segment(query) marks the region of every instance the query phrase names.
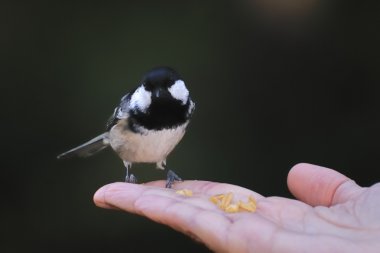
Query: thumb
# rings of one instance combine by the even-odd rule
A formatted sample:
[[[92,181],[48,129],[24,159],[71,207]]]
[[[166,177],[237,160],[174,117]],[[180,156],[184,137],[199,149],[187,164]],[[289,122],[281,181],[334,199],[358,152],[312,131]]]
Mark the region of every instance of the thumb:
[[[310,164],[301,163],[294,166],[289,172],[287,181],[289,189],[296,198],[310,205],[315,206],[319,205],[330,206],[338,203],[342,203],[352,198],[363,190],[356,183],[342,174],[334,170]]]

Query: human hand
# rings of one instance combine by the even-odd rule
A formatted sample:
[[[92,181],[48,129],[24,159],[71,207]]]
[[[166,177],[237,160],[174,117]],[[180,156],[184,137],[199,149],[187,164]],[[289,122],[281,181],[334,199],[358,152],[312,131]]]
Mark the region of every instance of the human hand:
[[[178,230],[203,243],[213,251],[222,252],[329,252],[379,252],[380,246],[380,183],[367,188],[358,187],[353,181],[336,171],[308,164],[298,164],[291,169],[288,176],[288,187],[298,200],[289,199],[280,197],[264,197],[250,190],[237,186],[228,184],[202,181],[187,181],[174,184],[172,189],[164,189],[165,181],[158,181],[140,185],[124,183],[112,183],[101,188],[94,194],[94,200],[97,206],[105,208],[115,209],[138,214]],[[226,213],[208,200],[210,196],[229,192],[233,192],[236,199],[246,200],[248,196],[253,195],[257,201],[257,210],[253,213],[248,212]],[[195,194],[191,197],[187,197],[174,193],[179,189],[190,189]]]

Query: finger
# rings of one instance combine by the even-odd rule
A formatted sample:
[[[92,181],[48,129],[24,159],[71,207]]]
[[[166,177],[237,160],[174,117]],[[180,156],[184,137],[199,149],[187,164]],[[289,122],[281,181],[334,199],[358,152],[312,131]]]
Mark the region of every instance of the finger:
[[[174,190],[187,189],[194,191],[193,192],[206,194],[208,196],[220,194],[224,194],[230,192],[234,193],[235,196],[239,198],[242,197],[247,197],[251,195],[255,198],[260,200],[263,196],[253,191],[246,188],[235,185],[208,181],[186,180],[187,181],[177,182],[171,186]],[[149,186],[161,187],[165,187],[165,181],[159,180],[161,181],[154,181],[143,184]]]
[[[139,213],[139,209],[136,209],[135,202],[144,195],[150,195],[154,194],[159,195],[166,195],[165,191],[170,191],[164,188],[151,187],[144,185],[117,182],[106,185],[102,187],[95,193],[93,198],[96,205],[103,208],[116,209],[122,210],[134,213]]]
[[[108,202],[107,199],[108,198],[110,194],[117,194],[117,191],[114,190],[119,188],[118,187],[118,186],[122,186],[125,184],[130,184],[128,183],[116,182],[118,183],[114,183],[106,185],[98,189],[95,193],[93,197],[93,200],[96,205],[97,206],[102,208],[119,210],[121,209],[117,207]]]
[[[310,164],[301,163],[294,166],[290,171],[288,175],[288,186],[293,195],[300,200],[310,205],[315,206],[319,205],[328,206],[343,202],[350,198],[359,192],[361,188],[355,184],[351,179],[334,170]]]
[[[94,196],[94,201],[99,207],[116,208],[129,212],[145,216],[154,221],[165,224],[203,242],[210,247],[220,244],[223,240],[221,233],[215,233],[216,230],[221,231],[225,230],[230,223],[228,219],[225,218],[224,213],[220,210],[203,195],[196,195],[192,197],[185,197],[174,192],[175,190],[144,185],[140,185],[124,183],[113,183],[99,189]],[[211,221],[215,225],[207,226]]]
[[[191,190],[196,193],[202,193],[208,195],[208,196],[230,192],[234,193],[235,198],[239,199],[246,198],[251,195],[258,200],[263,198],[263,196],[257,193],[245,188],[238,186],[229,184],[212,182],[208,181],[193,181],[189,180],[189,181],[178,182],[173,185],[173,190],[183,189],[187,189]],[[113,206],[106,202],[106,193],[109,194],[115,191],[115,188],[118,189],[124,185],[130,185],[127,183],[114,183],[101,187],[94,195],[94,201],[96,205],[103,208],[114,209],[118,209],[117,207]],[[153,181],[141,185],[147,186],[154,187],[165,187],[165,181],[160,181]]]

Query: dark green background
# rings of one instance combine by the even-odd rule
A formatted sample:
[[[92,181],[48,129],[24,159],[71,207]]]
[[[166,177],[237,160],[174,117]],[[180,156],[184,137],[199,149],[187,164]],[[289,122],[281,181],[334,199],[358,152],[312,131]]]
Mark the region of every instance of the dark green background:
[[[265,0],[235,1],[133,1],[96,3],[89,1],[78,2],[60,1],[2,1],[0,8],[0,54],[2,131],[1,204],[1,252],[145,252],[152,249],[168,252],[201,252],[207,250],[186,237],[164,226],[131,214],[99,209],[92,202],[93,193],[104,184],[122,180],[124,171],[121,161],[109,150],[93,158],[56,161],[56,155],[102,132],[106,121],[122,95],[135,86],[145,71],[157,65],[168,65],[177,69],[183,76],[197,105],[195,114],[186,136],[167,161],[183,178],[226,182],[250,188],[264,195],[290,196],[286,184],[286,177],[291,166],[299,162],[310,162],[333,168],[355,179],[359,184],[367,186],[379,181],[380,103],[379,40],[378,3],[369,1]],[[151,166],[137,166],[135,172],[141,181],[160,179],[164,176]]]

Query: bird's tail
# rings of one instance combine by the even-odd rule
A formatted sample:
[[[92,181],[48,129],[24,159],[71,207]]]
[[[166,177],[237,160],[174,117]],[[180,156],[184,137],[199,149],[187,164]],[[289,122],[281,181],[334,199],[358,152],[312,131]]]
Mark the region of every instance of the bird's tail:
[[[92,155],[100,151],[109,146],[109,140],[108,136],[109,136],[108,132],[106,132],[81,145],[61,154],[56,157],[59,159],[70,158],[75,156],[82,157],[87,157]]]

